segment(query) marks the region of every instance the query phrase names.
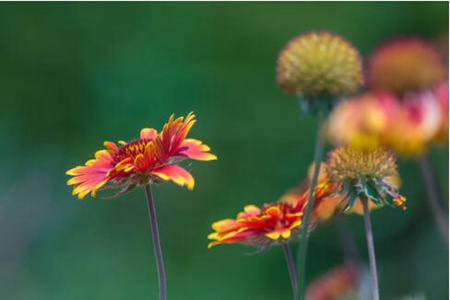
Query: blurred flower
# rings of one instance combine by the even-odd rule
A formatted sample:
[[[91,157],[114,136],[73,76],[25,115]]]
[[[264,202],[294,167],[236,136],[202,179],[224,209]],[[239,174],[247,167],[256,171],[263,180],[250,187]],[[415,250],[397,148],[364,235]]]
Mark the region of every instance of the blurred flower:
[[[389,179],[398,176],[396,161],[393,153],[385,148],[378,148],[372,151],[368,151],[347,147],[339,147],[330,152],[328,159],[325,164],[325,170],[329,180],[333,183],[340,184],[342,193],[345,194],[344,198],[346,210],[352,208],[358,200],[363,197],[375,203],[376,205],[381,206],[385,204],[393,206],[400,206],[404,209],[405,198],[399,194],[397,185]]]
[[[321,31],[317,32],[313,31],[301,35],[293,39],[279,54],[277,70],[277,79],[280,86],[285,92],[292,94],[294,93],[308,98],[318,96],[341,96],[356,92],[363,83],[362,68],[361,59],[357,50],[348,42],[340,36],[326,31]]]
[[[439,84],[431,90],[423,90],[406,94],[400,98],[388,93],[368,93],[339,104],[331,114],[328,121],[327,130],[329,138],[334,145],[348,146],[365,150],[373,150],[381,146],[387,146],[395,150],[398,154],[408,156],[421,154],[426,151],[431,142],[447,140],[448,136],[448,84]]]
[[[293,205],[285,202],[278,202],[267,204],[261,209],[253,205],[249,205],[244,208],[244,212],[239,213],[236,219],[226,219],[213,223],[212,227],[215,232],[210,234],[208,238],[213,241],[208,246],[208,248],[221,244],[234,243],[239,243],[250,246],[265,248],[273,244],[281,244],[286,242],[293,236],[297,235],[300,231],[300,225],[302,221],[303,209],[303,203],[298,203]]]
[[[379,147],[383,144],[383,135],[389,128],[389,124],[392,120],[389,118],[392,114],[392,106],[396,100],[388,94],[374,94],[368,93],[363,95],[342,103],[338,104],[330,115],[327,124],[327,133],[331,142],[336,145],[342,145],[369,150],[375,149]]]
[[[217,159],[215,155],[209,153],[210,148],[198,140],[185,138],[195,122],[195,115],[191,112],[186,118],[180,117],[174,120],[174,114],[164,126],[162,132],[158,133],[154,128],[141,129],[140,138],[129,142],[119,141],[120,147],[112,142],[104,142],[105,150],[100,150],[95,153],[95,158],[86,162],[85,166],[79,166],[67,171],[67,175],[74,176],[66,183],[74,186],[73,195],[77,195],[82,200],[89,192],[94,198],[97,191],[101,189],[123,187],[120,193],[128,191],[138,185],[144,185],[150,182],[160,182],[166,180],[171,180],[181,186],[185,185],[192,190],[194,186],[194,180],[190,173],[176,164],[186,158],[205,161]]]
[[[360,277],[359,270],[354,266],[350,264],[335,268],[313,281],[308,287],[306,293],[306,300],[341,300],[357,298],[358,290],[360,282]]]
[[[434,91],[428,90],[423,90],[415,93],[406,94],[400,101],[392,102],[391,106],[392,108],[389,116],[391,121],[384,133],[383,139],[385,140],[385,144],[392,148],[401,155],[409,156],[414,155],[420,155],[424,153],[430,144],[437,136],[440,130],[446,113],[448,117],[448,112],[443,111]],[[446,101],[448,106],[448,96]]]
[[[434,94],[438,102],[440,107],[439,111],[441,114],[441,121],[440,126],[438,132],[434,135],[433,140],[436,141],[442,141],[447,142],[449,135],[449,92],[447,83],[440,83],[435,86],[434,90]]]
[[[401,94],[425,88],[429,88],[445,79],[446,75],[446,68],[442,58],[433,46],[418,38],[399,38],[388,41],[379,46],[370,57],[368,67],[368,75],[369,85],[372,90],[379,91],[386,91]]]

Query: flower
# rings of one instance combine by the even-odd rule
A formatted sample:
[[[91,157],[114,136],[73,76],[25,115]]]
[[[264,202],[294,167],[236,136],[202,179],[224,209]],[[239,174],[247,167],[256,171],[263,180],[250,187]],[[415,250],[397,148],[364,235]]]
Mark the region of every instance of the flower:
[[[213,232],[207,237],[213,241],[209,244],[208,248],[221,244],[225,244],[238,243],[250,246],[265,248],[271,245],[285,243],[299,235],[302,229],[301,227],[303,214],[309,195],[309,181],[301,187],[292,188],[280,197],[279,201],[271,203],[265,204],[261,209],[254,205],[248,205],[244,207],[244,211],[239,213],[235,219],[226,219],[218,221],[212,224]],[[321,176],[314,192],[311,222],[308,230],[312,230],[320,223],[327,221],[342,210],[342,203],[343,197],[340,193],[339,185],[333,184],[327,177],[321,166]]]
[[[368,150],[373,150],[383,145],[383,135],[389,128],[389,123],[393,121],[390,117],[392,116],[392,102],[394,105],[396,100],[390,94],[379,94],[367,93],[338,104],[330,115],[326,125],[328,137],[333,144],[338,145],[343,145]]]
[[[446,75],[446,68],[443,60],[441,56],[434,47],[425,41],[418,38],[410,37],[412,38],[399,38],[388,41],[379,46],[370,56],[368,67],[368,80],[370,88],[377,91],[386,91],[401,94],[425,88],[430,88],[434,85],[444,80]]]
[[[432,89],[419,91],[399,97],[389,93],[367,93],[339,104],[331,114],[327,124],[327,131],[330,141],[337,146],[348,146],[365,150],[373,150],[384,145],[395,150],[398,154],[406,156],[414,156],[423,154],[429,147],[432,142],[446,140],[448,136],[448,85],[443,83]]]
[[[207,247],[229,243],[240,243],[246,245],[264,248],[274,244],[281,244],[287,242],[291,239],[297,237],[301,231],[302,217],[308,199],[309,191],[297,187],[290,190],[286,193],[276,202],[265,204],[261,209],[253,205],[244,206],[244,212],[239,213],[236,219],[225,219],[212,224],[212,228],[215,232],[209,235],[208,238],[214,241]],[[315,214],[315,209],[328,197],[337,191],[332,188],[333,184],[325,182],[316,186],[313,198],[314,202],[312,214],[312,219],[308,230],[312,230],[319,221],[321,216]]]
[[[340,96],[350,94],[355,92],[359,89],[363,82],[362,67],[361,59],[357,50],[348,42],[339,35],[325,31],[313,31],[301,35],[293,39],[279,54],[277,69],[277,80],[281,88],[286,92],[290,94],[297,94],[305,97],[328,96]]]
[[[208,239],[213,240],[208,246],[208,248],[221,244],[238,243],[261,248],[265,248],[273,244],[281,244],[286,242],[293,236],[297,235],[300,231],[300,225],[302,221],[303,209],[303,203],[292,204],[285,202],[277,202],[264,205],[262,210],[254,205],[249,205],[244,207],[244,212],[239,213],[236,219],[225,219],[212,224],[212,228],[215,232],[208,235]]]
[[[344,183],[346,182],[358,180],[363,177],[374,178],[382,178],[397,175],[397,168],[394,155],[389,151],[383,148],[379,148],[373,151],[364,151],[349,147],[341,147],[333,150],[330,154],[325,166],[325,168],[327,175],[332,182]]]
[[[311,300],[327,300],[350,299],[356,298],[361,278],[360,271],[354,265],[348,264],[341,266],[335,268],[316,279],[308,286],[306,293],[306,299]]]
[[[385,148],[378,148],[372,151],[367,151],[349,147],[339,147],[330,152],[329,156],[325,164],[325,169],[327,176],[332,183],[340,184],[341,188],[341,192],[345,194],[346,205],[345,209],[349,209],[353,207],[358,199],[367,199],[373,201],[376,205],[381,206],[385,204],[393,206],[399,206],[404,207],[406,199],[398,193],[398,185],[392,182],[392,178],[398,176],[396,161],[395,157],[391,151]]]
[[[449,134],[449,98],[448,83],[440,83],[435,86],[434,90],[434,94],[439,104],[440,109],[439,110],[441,114],[441,121],[439,129],[437,133],[433,136],[433,141],[447,141]]]
[[[191,112],[186,118],[182,117],[175,119],[173,114],[164,126],[162,132],[158,133],[154,128],[145,128],[141,130],[140,138],[129,142],[119,141],[120,147],[112,142],[104,142],[105,149],[97,151],[94,159],[87,161],[85,165],[76,167],[66,171],[67,175],[73,176],[66,184],[74,185],[73,194],[82,199],[89,193],[94,197],[99,189],[124,187],[120,193],[128,191],[138,185],[144,185],[149,183],[170,180],[181,186],[187,186],[191,191],[194,186],[194,180],[191,174],[176,164],[186,158],[206,161],[218,159],[215,155],[209,153],[210,148],[198,140],[186,138],[195,121],[195,115]]]
[[[406,94],[401,100],[391,104],[392,110],[389,117],[391,121],[384,134],[383,138],[386,144],[392,148],[401,155],[408,156],[415,156],[420,155],[426,152],[431,142],[433,142],[441,128],[441,124],[445,121],[443,119],[447,113],[442,110],[435,93],[430,90],[424,90],[414,93]]]

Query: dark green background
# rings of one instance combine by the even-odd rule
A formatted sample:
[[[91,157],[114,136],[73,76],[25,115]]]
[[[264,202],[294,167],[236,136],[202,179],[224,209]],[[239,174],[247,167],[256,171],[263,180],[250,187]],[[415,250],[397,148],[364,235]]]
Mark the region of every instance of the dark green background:
[[[276,247],[256,255],[247,255],[253,249],[233,245],[207,249],[207,235],[214,220],[234,216],[246,204],[274,201],[288,188],[301,181],[312,158],[315,122],[313,117],[300,114],[297,102],[280,91],[275,80],[275,66],[278,53],[290,38],[309,30],[328,29],[344,35],[366,56],[380,40],[400,35],[415,35],[435,39],[448,34],[448,3],[297,3],[1,3],[0,8],[0,136],[2,143],[0,159],[0,299],[156,299],[157,282],[144,193],[140,190],[113,200],[77,200],[66,185],[65,170],[88,160],[105,140],[134,139],[143,127],[161,127],[171,113],[184,115],[193,109],[199,120],[190,135],[207,143],[220,158],[214,162],[193,162],[188,166],[197,181],[193,193],[169,183],[154,188],[167,271],[169,299],[290,299],[289,281],[281,250]],[[402,190],[408,198],[408,210],[383,209],[372,214],[379,265],[382,300],[420,293],[431,299],[445,299],[448,295],[448,253],[431,218],[417,166],[413,161],[402,161],[400,169],[404,184]],[[341,263],[343,258],[335,232],[334,225],[318,229],[312,236],[308,261],[308,280]],[[448,190],[448,150],[436,148],[432,157],[444,190]],[[355,216],[348,219],[362,253],[366,255],[362,218]]]

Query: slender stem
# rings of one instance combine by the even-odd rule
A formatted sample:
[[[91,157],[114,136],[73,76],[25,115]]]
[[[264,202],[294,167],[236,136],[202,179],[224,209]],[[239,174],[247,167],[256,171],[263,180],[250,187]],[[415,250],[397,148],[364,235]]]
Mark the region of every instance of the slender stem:
[[[449,240],[449,221],[443,203],[443,198],[439,188],[438,183],[434,175],[429,159],[425,154],[419,158],[419,162],[422,176],[427,192],[428,196],[428,202],[432,212],[435,221],[448,248]]]
[[[370,267],[371,272],[372,292],[372,300],[379,300],[378,277],[376,261],[375,251],[373,239],[373,233],[370,218],[370,213],[368,205],[368,199],[361,197],[361,201],[363,206],[365,228],[367,241],[369,257]]]
[[[290,248],[288,244],[285,244],[282,246],[286,260],[287,265],[290,277],[293,294],[293,299],[296,300],[298,299],[298,284],[296,274],[295,266],[293,260],[292,254]]]
[[[322,124],[324,119],[325,113],[324,111],[319,111],[318,116],[318,120],[316,140],[314,154],[314,170],[312,178],[307,202],[303,217],[302,226],[303,230],[301,236],[297,261],[299,268],[300,290],[300,299],[305,299],[305,291],[306,259],[307,255],[309,234],[308,230],[310,221],[310,216],[313,205],[314,193],[318,178],[321,163],[323,148],[322,128]]]
[[[159,288],[159,300],[166,300],[166,280],[165,271],[162,252],[158,226],[156,212],[151,190],[150,184],[145,185],[145,189],[147,200],[152,236],[153,243],[158,276]]]
[[[337,232],[342,250],[347,262],[358,267],[362,266],[361,265],[361,256],[358,249],[356,242],[347,224],[345,219],[341,219],[337,225]]]

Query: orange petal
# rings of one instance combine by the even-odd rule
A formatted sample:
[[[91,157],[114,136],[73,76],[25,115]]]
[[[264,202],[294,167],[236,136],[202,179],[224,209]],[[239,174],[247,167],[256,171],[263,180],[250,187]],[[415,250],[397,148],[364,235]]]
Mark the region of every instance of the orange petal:
[[[151,172],[152,174],[157,176],[164,180],[171,180],[177,184],[181,186],[187,186],[188,189],[191,190],[194,188],[194,180],[191,174],[187,171],[181,167],[176,165],[167,165],[169,166],[164,166]]]
[[[180,148],[180,150],[178,154],[185,156],[191,159],[206,161],[215,160],[217,159],[217,156],[213,154],[209,153],[210,149],[207,145],[203,144],[201,141],[194,139],[185,139],[181,144],[179,148]]]
[[[140,139],[153,140],[155,139],[158,133],[156,132],[158,131],[152,128],[145,128],[141,130],[140,135]]]
[[[279,238],[281,234],[279,232],[275,231],[274,232],[270,232],[265,234],[266,236],[267,237],[273,240],[277,240]]]
[[[106,148],[112,152],[117,152],[119,149],[117,145],[114,142],[106,141],[104,143],[105,148]]]

